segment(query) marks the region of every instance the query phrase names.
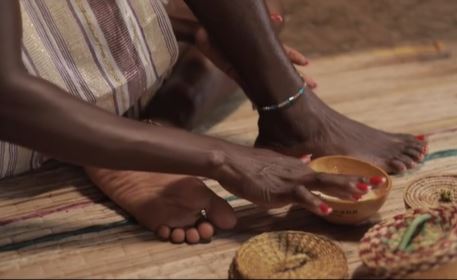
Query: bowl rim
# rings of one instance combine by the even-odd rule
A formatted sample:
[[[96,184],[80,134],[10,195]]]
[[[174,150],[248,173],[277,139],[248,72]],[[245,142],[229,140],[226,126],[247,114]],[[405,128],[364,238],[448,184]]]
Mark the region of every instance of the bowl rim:
[[[366,203],[383,199],[389,194],[392,188],[392,179],[386,171],[379,167],[373,164],[363,160],[354,157],[342,155],[330,155],[328,156],[319,157],[311,161],[314,162],[329,159],[334,159],[338,158],[346,160],[350,160],[358,162],[372,167],[381,172],[386,179],[386,190],[382,194],[370,199],[368,199],[357,201],[344,200],[342,199],[326,195],[325,194],[321,195],[317,194],[317,195],[326,197],[322,198],[327,201],[342,204],[354,205],[362,203]],[[316,195],[315,191],[311,192]]]

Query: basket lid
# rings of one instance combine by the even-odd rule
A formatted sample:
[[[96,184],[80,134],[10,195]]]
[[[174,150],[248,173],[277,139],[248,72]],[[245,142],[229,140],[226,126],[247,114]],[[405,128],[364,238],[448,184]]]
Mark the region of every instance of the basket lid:
[[[406,188],[404,195],[404,200],[407,207],[412,208],[437,207],[441,205],[457,205],[457,175],[443,175],[441,176],[430,176],[422,178],[414,182]]]
[[[359,253],[362,261],[376,275],[386,277],[403,277],[416,272],[427,271],[440,265],[454,261],[457,256],[457,206],[443,206],[435,208],[413,209],[377,224],[367,232],[361,241]],[[404,244],[404,238],[411,227],[418,218],[428,216],[428,220],[419,228],[419,232],[411,236],[411,242],[408,248],[402,248],[401,244]]]
[[[346,278],[348,274],[348,268],[345,256],[341,249],[331,241],[313,234],[296,231],[282,231],[276,232],[265,233],[252,238],[242,245],[237,252],[230,268],[229,275],[230,279],[264,279],[319,278]]]

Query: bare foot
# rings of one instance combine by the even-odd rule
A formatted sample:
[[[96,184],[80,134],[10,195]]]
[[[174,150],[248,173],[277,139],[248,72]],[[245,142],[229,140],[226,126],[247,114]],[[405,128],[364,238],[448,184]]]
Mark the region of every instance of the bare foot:
[[[235,227],[236,219],[233,210],[229,204],[205,186],[203,182],[194,177],[147,172],[125,171],[119,171],[86,167],[85,170],[94,183],[108,196],[123,209],[136,218],[139,223],[156,233],[159,238],[176,243],[181,243],[185,241],[191,244],[197,243],[202,240],[209,241],[213,235],[216,227],[222,229],[229,229]],[[207,221],[201,221],[201,212],[204,208],[207,214]]]
[[[400,173],[416,166],[417,162],[422,161],[426,152],[427,145],[423,138],[405,134],[393,134],[374,129],[346,117],[333,110],[324,103],[312,92],[308,91],[305,95],[300,98],[297,103],[282,111],[262,113],[259,119],[259,135],[256,142],[256,146],[267,147],[290,155],[299,156],[312,153],[314,157],[337,154],[354,156],[371,162],[391,173]]]

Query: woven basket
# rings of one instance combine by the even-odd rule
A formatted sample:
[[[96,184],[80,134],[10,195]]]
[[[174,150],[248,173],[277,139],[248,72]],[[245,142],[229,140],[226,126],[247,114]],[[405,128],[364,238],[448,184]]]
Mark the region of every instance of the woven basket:
[[[422,276],[430,277],[435,276],[444,277],[444,275],[455,277],[457,276],[456,266],[447,266],[457,260],[457,206],[442,206],[437,208],[417,209],[412,210],[376,225],[369,230],[361,240],[360,249],[360,257],[363,262],[371,271],[373,275],[377,277],[396,278],[404,278],[409,277],[418,278]],[[428,214],[432,217],[426,223],[423,229],[423,234],[416,237],[413,243],[413,247],[409,251],[399,250],[397,246],[406,230],[415,218],[424,214]],[[440,271],[441,267],[448,267],[447,271]]]
[[[457,205],[457,175],[445,175],[443,176],[436,176],[426,177],[418,180],[409,185],[404,194],[404,199],[406,207],[411,208],[437,207],[441,205]],[[450,192],[451,202],[440,202],[441,194],[444,191]]]
[[[305,279],[310,278],[339,279],[348,277],[348,268],[345,256],[341,249],[329,240],[309,233],[294,231],[282,231],[278,232],[265,233],[252,238],[242,245],[237,252],[230,269],[229,274],[229,279]]]

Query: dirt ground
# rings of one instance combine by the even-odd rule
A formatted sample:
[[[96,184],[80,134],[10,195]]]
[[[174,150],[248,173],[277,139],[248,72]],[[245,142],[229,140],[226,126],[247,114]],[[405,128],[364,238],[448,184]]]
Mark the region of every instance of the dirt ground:
[[[286,20],[286,27],[282,35],[284,41],[300,50],[308,56],[314,56],[368,48],[383,47],[413,42],[418,42],[434,40],[452,40],[457,39],[457,0],[282,0],[287,13]]]

